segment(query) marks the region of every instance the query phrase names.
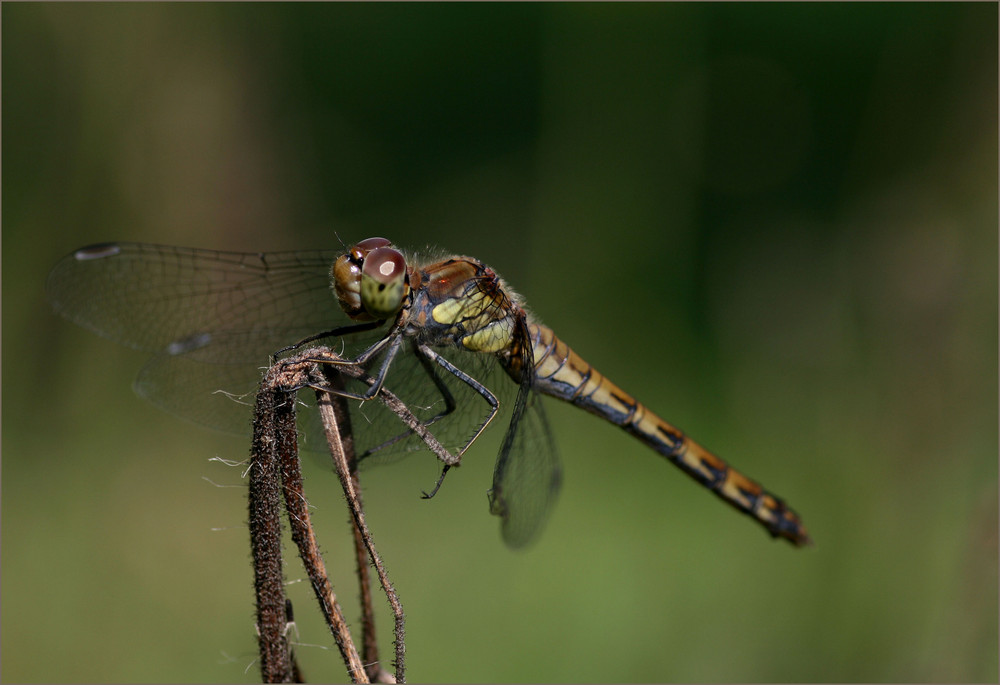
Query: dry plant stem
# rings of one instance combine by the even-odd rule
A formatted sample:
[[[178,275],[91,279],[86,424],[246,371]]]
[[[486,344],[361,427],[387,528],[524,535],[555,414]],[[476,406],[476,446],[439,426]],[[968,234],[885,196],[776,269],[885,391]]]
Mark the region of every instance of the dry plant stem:
[[[262,677],[267,682],[301,681],[301,673],[287,642],[286,632],[290,609],[284,594],[282,568],[279,488],[284,496],[292,533],[321,606],[340,649],[350,675],[355,682],[369,682],[333,592],[311,528],[298,459],[295,419],[295,390],[303,386],[313,364],[303,360],[286,360],[269,368],[256,398],[250,475],[250,524],[258,607],[258,624]]]
[[[386,683],[395,681],[393,676],[381,666],[378,648],[369,567],[368,554],[362,534],[356,525],[352,525],[352,530],[359,583],[362,618],[362,655],[369,678],[373,682]],[[353,460],[348,460],[352,467],[350,476],[356,491],[361,494],[358,474],[354,466]]]
[[[279,454],[295,450],[294,409],[288,395],[263,387],[256,398],[254,421],[254,432],[249,473],[249,522],[254,570],[261,673],[264,682],[293,682],[297,673],[285,634],[287,619],[282,570],[279,477]],[[286,430],[290,421],[292,430]]]
[[[382,667],[378,647],[367,549],[361,532],[357,525],[353,525],[352,517],[352,534],[354,545],[360,597],[362,629],[362,638],[361,653],[370,681],[383,683],[392,682],[393,676]],[[341,444],[349,467],[351,481],[358,498],[359,508],[363,510],[363,502],[350,417],[344,397],[331,396]]]
[[[361,367],[345,362],[327,348],[313,348],[271,366],[262,383],[255,414],[254,467],[251,477],[251,524],[257,582],[263,676],[268,681],[287,681],[300,675],[284,633],[287,620],[281,572],[280,527],[280,506],[277,499],[277,482],[281,482],[293,536],[326,619],[337,642],[352,679],[356,682],[369,682],[369,676],[361,662],[331,586],[311,527],[299,466],[295,428],[294,391],[308,386],[316,389],[321,420],[355,524],[355,541],[361,587],[366,654],[374,656],[369,664],[373,678],[387,683],[394,678],[378,665],[370,587],[363,550],[371,560],[394,614],[395,682],[405,682],[405,639],[403,610],[366,526],[354,460],[353,441],[344,401],[325,385],[326,377],[318,370],[317,363],[334,362],[338,373],[333,377],[348,376],[374,386],[374,382]],[[459,464],[459,457],[452,456],[394,394],[382,387],[376,396],[447,465]],[[263,540],[254,542],[253,524],[256,516],[266,523]],[[345,428],[338,427],[338,410]]]
[[[331,394],[325,391],[317,390],[317,406],[331,449],[339,479],[343,488],[358,532],[373,564],[394,616],[394,651],[395,683],[405,683],[405,618],[401,604],[372,541],[370,532],[366,524],[355,479],[351,477],[351,468],[341,442],[336,413]]]
[[[331,586],[322,556],[318,548],[308,512],[308,504],[304,494],[298,456],[294,454],[281,461],[282,484],[292,537],[298,549],[323,614],[331,630],[353,682],[360,683],[370,682],[350,634],[350,630]]]
[[[289,436],[283,441],[291,447],[279,451],[279,474],[293,540],[298,548],[304,566],[320,605],[321,610],[334,637],[350,676],[354,682],[368,683],[368,678],[351,636],[348,626],[334,594],[315,538],[308,511],[308,503],[304,494],[296,440],[294,406],[294,389],[302,387],[313,364],[294,357],[276,364],[268,371],[262,384],[261,395],[270,390],[283,399],[289,418],[281,427],[281,432],[288,431]]]

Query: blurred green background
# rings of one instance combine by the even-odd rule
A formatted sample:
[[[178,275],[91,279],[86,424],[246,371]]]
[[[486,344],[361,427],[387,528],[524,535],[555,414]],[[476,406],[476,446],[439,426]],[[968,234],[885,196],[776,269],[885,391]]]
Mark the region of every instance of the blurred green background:
[[[495,446],[473,450],[432,503],[418,498],[438,472],[429,456],[364,474],[369,521],[407,612],[409,679],[441,682],[998,681],[997,4],[624,5],[3,4],[3,195],[2,676],[5,681],[250,682],[258,678],[242,469],[208,460],[245,458],[249,441],[209,432],[157,411],[129,390],[145,355],[117,347],[54,316],[43,297],[44,276],[59,257],[88,242],[131,240],[248,251],[329,247],[377,234],[414,249],[429,245],[479,257],[505,275],[538,314],[591,363],[687,433],[786,499],[804,518],[817,546],[799,551],[768,536],[621,431],[567,406],[549,405],[566,472],[561,500],[538,544],[521,554],[506,550],[486,503]],[[334,584],[352,621],[358,616],[345,507],[335,479],[321,460],[306,460],[306,485]],[[304,582],[292,584],[304,674],[314,682],[347,677]],[[380,599],[382,650],[388,656],[391,624]],[[301,582],[302,568],[290,550],[287,579]]]

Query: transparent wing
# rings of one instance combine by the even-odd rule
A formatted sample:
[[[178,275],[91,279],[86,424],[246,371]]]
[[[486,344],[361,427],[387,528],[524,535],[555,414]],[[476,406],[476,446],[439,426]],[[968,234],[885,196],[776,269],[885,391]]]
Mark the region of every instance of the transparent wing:
[[[252,410],[257,389],[268,364],[267,353],[256,355],[257,363],[204,363],[194,354],[181,355],[159,354],[151,358],[140,371],[134,383],[136,393],[163,410],[207,427],[238,435],[251,436]],[[215,339],[221,347],[228,342],[238,358],[254,358],[247,347],[256,349],[263,342],[254,337],[247,339],[238,334],[226,335],[215,333]],[[284,343],[265,348],[274,351]]]
[[[534,367],[531,346],[528,341],[526,328],[522,321],[523,339],[521,367],[523,375],[507,432],[495,465],[493,486],[489,493],[490,512],[502,518],[502,536],[506,544],[513,548],[520,548],[534,540],[549,516],[561,483],[561,474],[556,447],[539,394],[532,389]]]
[[[56,311],[75,323],[126,346],[171,355],[184,355],[205,363],[261,363],[279,347],[297,342],[306,336],[351,323],[330,289],[330,268],[340,251],[306,251],[249,254],[132,243],[113,243],[82,248],[57,263],[46,282],[47,295]]]
[[[52,269],[46,284],[47,296],[58,313],[77,324],[121,344],[157,353],[140,372],[135,384],[137,393],[165,410],[204,425],[239,434],[249,434],[253,394],[272,353],[317,333],[352,324],[330,289],[330,268],[340,251],[326,250],[250,254],[133,243],[109,243],[82,248],[67,256]],[[347,357],[357,353],[384,334],[384,329],[325,341]]]
[[[135,383],[136,393],[164,410],[203,425],[239,435],[250,435],[254,394],[267,365],[267,358],[256,364],[205,364],[194,356],[160,354],[152,358],[141,370]],[[405,348],[394,361],[386,378],[385,386],[400,398],[417,418],[429,425],[436,438],[452,453],[459,451],[475,433],[488,414],[489,405],[466,384],[440,369],[433,370],[446,393],[437,387],[414,353]],[[406,455],[427,449],[419,437],[410,434],[398,416],[376,400],[362,401],[347,399],[357,455],[363,467],[391,463]],[[500,400],[502,408],[511,406],[517,386],[495,370],[492,355],[478,355],[455,350],[443,354],[475,378],[485,380]],[[301,436],[300,448],[324,453],[328,448],[315,406],[315,393],[306,387],[298,393],[299,409],[297,419]],[[348,378],[344,388],[360,394],[368,387]],[[336,366],[330,365],[324,368],[329,377],[336,373]],[[238,346],[246,340],[236,334],[232,343]],[[382,360],[379,355],[372,361],[376,366]]]

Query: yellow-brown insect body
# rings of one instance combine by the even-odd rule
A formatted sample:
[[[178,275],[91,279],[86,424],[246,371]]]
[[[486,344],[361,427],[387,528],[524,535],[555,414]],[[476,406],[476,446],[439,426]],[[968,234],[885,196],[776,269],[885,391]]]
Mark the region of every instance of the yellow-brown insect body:
[[[810,544],[808,533],[796,513],[785,505],[783,501],[686,436],[679,430],[656,415],[600,373],[584,360],[546,326],[532,323],[528,326],[534,354],[535,373],[534,388],[538,391],[572,403],[619,426],[667,458],[730,505],[756,519],[768,529],[772,536],[784,538],[799,546]]]
[[[798,515],[781,500],[667,423],[588,364],[548,327],[530,321],[518,297],[493,270],[471,257],[453,257],[420,267],[406,266],[406,295],[393,326],[398,333],[427,349],[454,346],[470,352],[495,355],[512,380],[522,388],[522,394],[538,392],[567,401],[619,426],[669,460],[730,505],[755,519],[775,537],[781,537],[798,546],[810,544],[809,536]],[[352,250],[338,269],[352,279],[358,275],[349,270],[361,265],[366,254],[374,258],[387,248],[383,239],[368,239]],[[364,289],[348,284],[337,291],[346,307],[360,300],[362,311],[350,315],[360,321],[379,313],[377,307],[365,306]],[[492,498],[497,513],[504,514],[505,493],[503,484],[495,484]]]

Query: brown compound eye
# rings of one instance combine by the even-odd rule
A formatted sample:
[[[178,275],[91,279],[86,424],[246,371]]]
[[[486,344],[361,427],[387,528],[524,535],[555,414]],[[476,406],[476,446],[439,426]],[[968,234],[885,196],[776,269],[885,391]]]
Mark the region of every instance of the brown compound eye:
[[[361,241],[354,245],[349,252],[352,260],[359,264],[365,260],[369,253],[376,249],[381,248],[390,247],[392,242],[387,239],[378,237],[373,237]]]
[[[331,270],[331,278],[334,289],[343,310],[353,319],[357,321],[367,321],[386,317],[370,314],[363,303],[361,294],[362,268],[367,258],[374,250],[391,247],[391,241],[380,237],[373,237],[358,242],[336,260]]]
[[[361,302],[365,310],[371,315],[380,319],[386,319],[396,314],[401,308],[408,289],[407,274],[405,258],[399,251],[387,246],[378,246],[371,250],[364,259],[362,270],[360,289]],[[365,242],[383,240],[376,238]]]

